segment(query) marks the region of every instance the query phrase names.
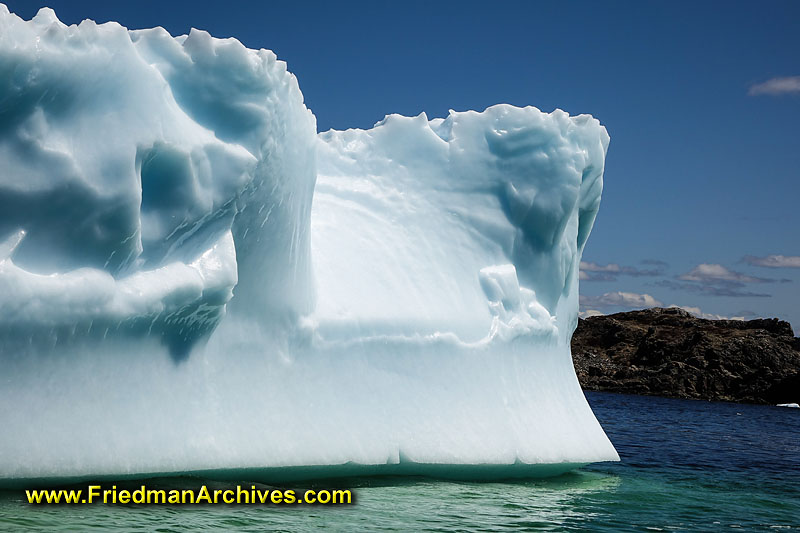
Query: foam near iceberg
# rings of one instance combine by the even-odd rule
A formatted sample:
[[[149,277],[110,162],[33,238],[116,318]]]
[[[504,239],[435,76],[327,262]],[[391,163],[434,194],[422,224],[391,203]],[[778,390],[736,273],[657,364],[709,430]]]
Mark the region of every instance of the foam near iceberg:
[[[552,474],[589,462],[619,459],[585,400],[573,371],[569,345],[578,311],[578,264],[599,206],[608,134],[594,118],[498,104],[482,112],[452,112],[444,119],[390,115],[370,129],[318,133],[295,79],[270,50],[249,50],[235,39],[215,39],[202,30],[174,38],[161,28],[130,31],[115,23],[64,26],[48,8],[26,22],[0,4],[0,455],[0,482],[195,472],[221,476],[232,470],[267,479],[349,473],[485,473],[489,476]]]

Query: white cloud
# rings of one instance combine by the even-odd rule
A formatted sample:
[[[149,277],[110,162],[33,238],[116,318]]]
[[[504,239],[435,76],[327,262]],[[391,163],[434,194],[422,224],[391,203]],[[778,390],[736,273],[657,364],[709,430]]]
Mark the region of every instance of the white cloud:
[[[800,94],[800,76],[790,76],[788,77],[775,77],[761,83],[752,85],[747,93],[750,95],[773,95]]]
[[[580,300],[581,305],[585,308],[596,307],[610,307],[614,306],[619,307],[636,308],[659,307],[663,305],[660,301],[652,297],[651,295],[616,291],[618,292],[609,292],[599,296],[591,296],[581,295]]]
[[[686,281],[693,281],[705,283],[724,282],[755,283],[771,281],[760,278],[749,276],[729,269],[719,264],[699,264],[690,271],[679,276],[678,279]]]
[[[771,297],[771,294],[759,293],[741,289],[745,284],[737,281],[720,281],[716,280],[706,281],[699,283],[686,282],[682,283],[669,280],[661,280],[654,283],[654,285],[674,290],[695,292],[712,296],[733,297]]]
[[[585,261],[580,261],[580,279],[584,281],[616,281],[618,275],[627,275],[636,277],[643,276],[659,276],[663,274],[664,263],[658,261],[657,268],[644,269],[628,266],[621,266],[615,263],[610,263],[605,265],[601,265],[597,263]],[[657,263],[651,260],[648,264]]]
[[[745,316],[735,316],[731,317],[708,313],[704,313],[699,307],[695,307],[675,305],[670,305],[669,308],[678,308],[682,309],[699,318],[714,320],[745,320]]]
[[[800,268],[800,256],[769,255],[764,257],[748,256],[743,257],[742,261],[754,266],[768,267],[773,268]]]
[[[588,309],[584,311],[580,311],[578,314],[580,318],[587,318],[595,316],[603,316],[606,314],[602,312],[601,311],[593,309]]]
[[[607,272],[618,273],[621,271],[621,267],[617,264],[600,265],[594,262],[590,262],[580,261],[580,267],[581,271],[590,272]]]

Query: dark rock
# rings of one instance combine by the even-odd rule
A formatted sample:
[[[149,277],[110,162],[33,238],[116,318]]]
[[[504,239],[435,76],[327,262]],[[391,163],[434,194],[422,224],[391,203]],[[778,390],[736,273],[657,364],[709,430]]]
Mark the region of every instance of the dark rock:
[[[749,321],[700,319],[683,310],[675,308],[654,308],[644,310],[580,319],[572,340],[573,359],[579,380],[585,389],[687,398],[772,404],[800,402],[800,338],[795,338],[790,323],[776,319],[758,319]]]

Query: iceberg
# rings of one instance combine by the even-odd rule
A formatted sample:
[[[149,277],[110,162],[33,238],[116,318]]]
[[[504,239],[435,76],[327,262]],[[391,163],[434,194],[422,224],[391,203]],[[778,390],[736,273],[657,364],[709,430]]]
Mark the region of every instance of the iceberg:
[[[216,39],[200,29],[174,38],[161,28],[130,31],[116,23],[64,25],[49,8],[25,22],[0,3],[0,428],[0,483],[196,473],[224,478],[275,479],[373,473],[482,477],[551,475],[591,462],[619,459],[583,396],[572,365],[569,343],[578,318],[578,264],[599,207],[608,134],[593,117],[496,104],[482,112],[450,112],[446,118],[388,116],[371,129],[317,132],[315,116],[306,107],[296,79],[270,50],[250,50],[234,39]]]

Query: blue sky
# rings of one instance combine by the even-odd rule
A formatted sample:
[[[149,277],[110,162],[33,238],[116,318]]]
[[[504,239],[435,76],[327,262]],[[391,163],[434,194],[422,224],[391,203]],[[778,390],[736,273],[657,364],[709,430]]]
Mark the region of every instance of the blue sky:
[[[800,208],[800,2],[434,2],[213,2],[27,0],[6,2],[10,10],[28,19],[44,4],[54,8],[63,22],[116,20],[133,29],[160,25],[177,35],[196,26],[218,37],[235,36],[250,48],[272,48],[298,77],[307,103],[316,115],[320,129],[370,126],[388,113],[446,115],[448,110],[481,109],[500,102],[593,114],[606,125],[612,137],[600,214],[586,250],[582,289],[585,308],[606,312],[654,304],[692,306],[704,313],[728,316],[777,316],[791,321],[800,333]]]

